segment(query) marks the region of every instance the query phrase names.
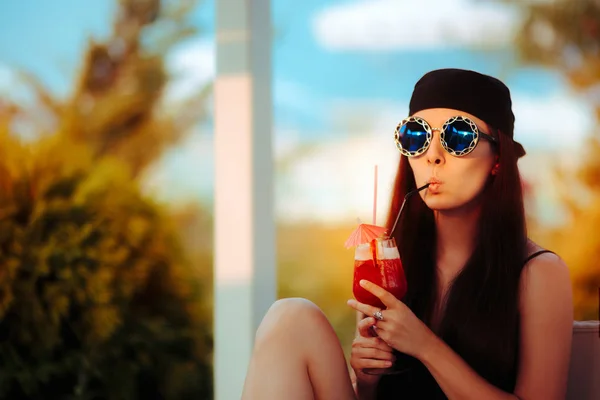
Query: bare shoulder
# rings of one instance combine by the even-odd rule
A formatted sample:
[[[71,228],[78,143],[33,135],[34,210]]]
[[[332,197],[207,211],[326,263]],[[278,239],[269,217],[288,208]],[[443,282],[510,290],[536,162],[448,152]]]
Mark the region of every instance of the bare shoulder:
[[[536,256],[527,262],[524,267],[521,276],[521,292],[525,291],[533,285],[534,287],[538,285],[550,289],[549,285],[553,286],[556,285],[570,288],[571,284],[570,271],[567,265],[561,257],[554,253],[548,252]],[[542,250],[536,249],[532,254]]]
[[[521,278],[522,284],[527,284],[531,280],[537,281],[542,280],[547,280],[558,279],[565,283],[570,284],[570,272],[568,266],[560,256],[540,246],[529,239],[527,246],[528,257],[534,256],[525,264]]]
[[[552,253],[544,253],[539,255],[528,261],[525,265],[521,274],[520,287],[520,304],[521,312],[527,314],[527,311],[534,312],[538,312],[540,307],[555,303],[561,303],[565,306],[569,306],[572,302],[571,283],[571,276],[569,268],[562,258],[556,254]],[[542,250],[540,247],[530,250],[530,254],[534,254]]]

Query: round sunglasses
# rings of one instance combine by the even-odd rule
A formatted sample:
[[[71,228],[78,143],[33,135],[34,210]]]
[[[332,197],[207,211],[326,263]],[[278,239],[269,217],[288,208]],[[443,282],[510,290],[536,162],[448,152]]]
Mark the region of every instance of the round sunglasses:
[[[449,119],[443,124],[442,128],[431,128],[429,124],[423,119],[419,117],[409,117],[401,121],[395,130],[394,139],[397,147],[402,154],[408,157],[415,157],[424,153],[430,146],[433,136],[433,131],[439,131],[441,144],[445,151],[451,155],[457,157],[461,157],[473,152],[481,137],[494,144],[498,143],[496,139],[488,134],[481,132],[473,121],[467,117],[459,116],[454,116]]]

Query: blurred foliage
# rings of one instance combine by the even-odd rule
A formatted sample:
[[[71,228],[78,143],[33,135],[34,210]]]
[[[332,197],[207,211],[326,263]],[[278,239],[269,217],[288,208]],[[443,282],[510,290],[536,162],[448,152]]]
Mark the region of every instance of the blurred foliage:
[[[555,70],[564,76],[571,86],[592,103],[600,127],[600,2],[596,0],[557,0],[542,2],[515,2],[524,8],[526,18],[517,36],[517,46],[521,59],[526,63],[541,65]],[[547,231],[540,235],[542,244],[560,253],[572,270],[576,319],[599,319],[598,290],[600,286],[600,239],[597,232],[600,221],[600,137],[596,132],[582,148],[581,162],[576,171],[562,170],[557,177],[557,182],[560,186],[564,202],[570,215],[569,223],[557,231]]]
[[[347,300],[353,298],[352,290],[354,259],[354,249],[345,249],[343,244],[355,227],[350,225],[345,227],[305,224],[307,225],[280,225],[277,232],[278,244],[278,297],[302,297],[307,298],[319,306],[327,316],[349,357],[350,345],[354,337],[355,311],[345,304]]]
[[[210,305],[211,259],[210,216],[194,205],[173,211],[144,195],[141,176],[172,145],[180,141],[205,114],[205,101],[210,88],[199,90],[197,95],[179,102],[175,112],[164,105],[164,89],[170,77],[164,66],[164,55],[177,43],[194,32],[186,18],[196,1],[120,0],[112,35],[103,44],[90,41],[72,95],[65,101],[57,100],[33,77],[24,75],[37,95],[37,102],[28,108],[0,98],[0,398],[65,399],[212,399],[212,327]],[[23,120],[34,129],[35,136],[24,142],[21,130]]]

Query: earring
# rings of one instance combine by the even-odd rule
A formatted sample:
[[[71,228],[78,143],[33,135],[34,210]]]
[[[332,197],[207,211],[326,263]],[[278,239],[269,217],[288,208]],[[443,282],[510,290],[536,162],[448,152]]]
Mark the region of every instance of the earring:
[[[495,164],[491,172],[492,175],[496,175],[498,171],[499,167],[499,163]]]

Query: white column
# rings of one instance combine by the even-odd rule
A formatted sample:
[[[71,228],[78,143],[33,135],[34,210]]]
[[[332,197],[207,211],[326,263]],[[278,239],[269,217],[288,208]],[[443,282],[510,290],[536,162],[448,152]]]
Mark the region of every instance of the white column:
[[[273,173],[271,127],[271,20],[269,0],[216,0],[216,34],[217,72],[215,84],[215,185],[214,232],[215,346],[214,350],[215,400],[236,400],[240,399],[257,326],[276,295],[275,240],[273,201]]]

